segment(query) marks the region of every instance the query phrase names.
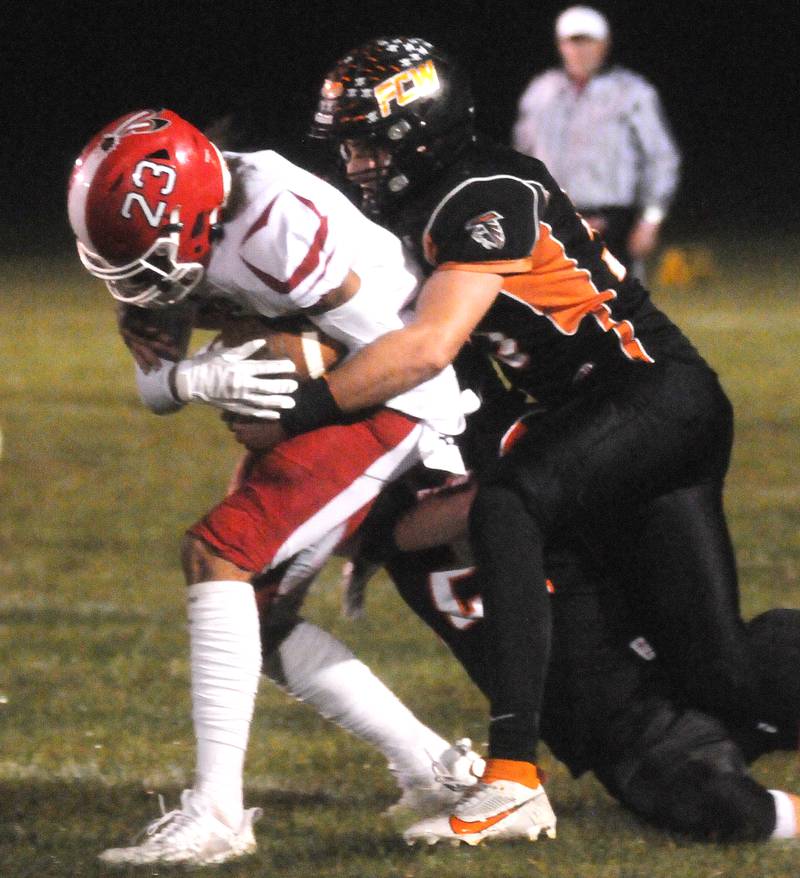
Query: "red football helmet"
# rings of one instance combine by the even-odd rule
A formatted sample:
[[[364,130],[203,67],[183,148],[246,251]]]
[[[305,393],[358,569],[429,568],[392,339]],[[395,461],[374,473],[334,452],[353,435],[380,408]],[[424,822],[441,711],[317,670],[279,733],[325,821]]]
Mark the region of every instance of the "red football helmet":
[[[115,299],[139,306],[154,307],[172,304],[184,298],[201,279],[211,251],[210,234],[229,192],[230,174],[218,149],[195,127],[169,110],[143,110],[125,115],[105,127],[89,142],[75,163],[68,187],[68,213],[82,263],[93,275],[104,280]]]

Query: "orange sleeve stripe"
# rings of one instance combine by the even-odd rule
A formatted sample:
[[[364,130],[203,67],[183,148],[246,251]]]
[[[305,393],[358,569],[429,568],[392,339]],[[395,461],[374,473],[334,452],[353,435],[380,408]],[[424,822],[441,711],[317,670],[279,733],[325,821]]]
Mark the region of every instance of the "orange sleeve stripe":
[[[503,275],[525,273],[531,270],[533,263],[531,256],[519,259],[491,261],[472,263],[446,262],[436,267],[436,271],[449,270],[459,270],[483,273],[491,273]]]
[[[618,321],[613,318],[608,303],[617,297],[613,288],[601,290],[596,287],[590,271],[579,266],[576,260],[567,255],[563,243],[556,238],[547,224],[541,221],[539,236],[530,256],[524,258],[470,263],[445,262],[436,267],[436,271],[453,270],[504,275],[503,292],[532,308],[536,313],[545,316],[561,332],[567,335],[575,334],[583,319],[591,315],[605,332],[613,332],[618,337],[621,349],[627,358],[654,362],[636,336],[634,326],[627,320]]]
[[[620,346],[624,353],[631,359],[643,360],[650,363],[654,362],[636,337],[633,325],[627,320],[615,321],[607,311],[602,311],[596,314],[596,318],[605,331],[614,331],[620,341]]]

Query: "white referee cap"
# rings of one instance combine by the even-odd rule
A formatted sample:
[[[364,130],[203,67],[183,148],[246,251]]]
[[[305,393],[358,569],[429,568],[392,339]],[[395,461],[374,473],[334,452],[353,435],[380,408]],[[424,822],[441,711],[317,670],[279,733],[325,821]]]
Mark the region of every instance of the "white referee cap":
[[[555,28],[557,39],[567,39],[580,36],[588,37],[598,40],[606,40],[609,35],[609,25],[607,19],[599,12],[591,7],[583,6],[573,6],[563,11],[557,18]]]

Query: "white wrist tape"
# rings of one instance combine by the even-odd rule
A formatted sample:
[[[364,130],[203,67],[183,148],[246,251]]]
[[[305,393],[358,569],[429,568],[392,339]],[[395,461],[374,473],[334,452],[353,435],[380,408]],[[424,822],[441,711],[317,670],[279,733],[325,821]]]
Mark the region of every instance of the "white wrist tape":
[[[181,409],[184,404],[174,398],[170,387],[169,378],[174,365],[172,362],[161,360],[161,366],[146,373],[137,364],[135,368],[137,388],[141,399],[145,406],[155,413],[160,415],[173,413]]]

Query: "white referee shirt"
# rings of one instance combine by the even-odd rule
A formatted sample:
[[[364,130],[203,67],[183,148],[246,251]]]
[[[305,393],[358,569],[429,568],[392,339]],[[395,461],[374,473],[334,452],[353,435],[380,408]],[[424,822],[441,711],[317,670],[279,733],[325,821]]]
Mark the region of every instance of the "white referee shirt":
[[[577,89],[563,69],[551,69],[533,79],[520,99],[518,118],[513,131],[513,147],[519,151],[542,160],[558,183],[578,208],[637,207],[655,217],[666,213],[677,186],[680,157],[664,117],[657,91],[643,77],[622,67],[612,67],[599,72],[581,89]]]

